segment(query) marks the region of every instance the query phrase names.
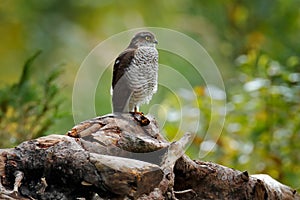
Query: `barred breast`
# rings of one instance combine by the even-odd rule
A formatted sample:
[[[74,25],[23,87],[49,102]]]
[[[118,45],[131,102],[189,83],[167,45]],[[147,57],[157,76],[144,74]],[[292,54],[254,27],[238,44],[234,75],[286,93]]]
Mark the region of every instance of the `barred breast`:
[[[158,52],[156,48],[152,47],[139,47],[136,51],[134,57],[131,62],[130,66],[126,72],[125,75],[129,83],[129,86],[133,92],[129,100],[129,110],[133,110],[135,106],[138,107],[143,104],[148,103],[151,99],[153,95],[157,90],[158,68]]]

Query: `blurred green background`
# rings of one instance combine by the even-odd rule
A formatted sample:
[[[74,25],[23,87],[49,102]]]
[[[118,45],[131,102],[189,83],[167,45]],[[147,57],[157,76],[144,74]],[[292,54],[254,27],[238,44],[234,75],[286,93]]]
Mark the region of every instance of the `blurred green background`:
[[[186,70],[189,64],[185,60],[160,51],[160,60],[182,72],[191,82],[199,102],[192,102],[195,108],[200,107],[201,121],[199,132],[187,153],[193,158],[198,159],[200,144],[203,151],[209,147],[214,147],[204,159],[241,170],[247,170],[251,173],[266,173],[280,181],[296,189],[300,188],[300,41],[300,0],[294,0],[256,0],[252,1],[234,0],[219,1],[215,0],[207,1],[191,0],[187,1],[173,0],[168,1],[152,0],[114,1],[104,0],[100,1],[84,0],[75,1],[67,0],[0,0],[0,64],[1,68],[0,79],[0,144],[1,148],[14,146],[27,139],[53,133],[64,134],[74,125],[71,104],[73,82],[80,64],[91,50],[102,41],[115,34],[130,29],[150,26],[168,28],[184,33],[196,40],[207,50],[221,71],[226,88],[227,113],[226,120],[221,137],[203,142],[203,134],[207,128],[210,117],[219,113],[211,113],[209,105],[212,97],[207,94],[205,85],[201,80],[197,81],[193,75],[193,70]],[[111,112],[109,91],[111,79],[111,67],[99,84],[99,90],[96,95],[96,107],[98,116]],[[178,107],[177,99],[169,92],[164,92],[165,88],[161,87],[154,97],[153,103],[168,105],[173,109],[172,113],[176,114]],[[177,132],[179,122],[165,113],[164,131],[171,140]],[[151,107],[144,105],[144,112]],[[224,109],[221,104],[219,109]]]

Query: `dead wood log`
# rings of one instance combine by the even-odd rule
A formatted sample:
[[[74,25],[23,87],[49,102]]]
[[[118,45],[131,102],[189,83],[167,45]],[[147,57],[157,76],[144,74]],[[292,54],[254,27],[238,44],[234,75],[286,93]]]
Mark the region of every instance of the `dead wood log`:
[[[180,141],[173,143],[167,142],[161,135],[155,120],[149,117],[150,124],[142,127],[135,117],[129,114],[115,115],[111,114],[82,122],[76,126],[65,135],[51,135],[24,142],[15,148],[0,150],[0,199],[141,199],[244,199],[300,199],[296,191],[277,182],[268,176],[256,175],[249,176],[247,172],[242,172],[209,162],[193,161],[183,154],[184,147],[190,139],[191,135],[187,134]]]
[[[195,199],[237,199],[280,200],[278,199],[291,200],[300,199],[300,197],[295,190],[278,182],[267,175],[249,175],[247,171],[243,172],[210,162],[197,161],[193,161],[185,155],[178,159],[174,168],[175,177],[174,190],[177,191],[187,191],[191,190],[194,192],[179,193],[175,196],[182,200]]]

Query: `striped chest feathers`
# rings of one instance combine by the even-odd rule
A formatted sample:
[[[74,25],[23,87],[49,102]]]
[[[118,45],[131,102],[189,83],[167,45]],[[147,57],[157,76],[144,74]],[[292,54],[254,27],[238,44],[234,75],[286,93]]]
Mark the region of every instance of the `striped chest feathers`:
[[[129,67],[126,70],[125,75],[129,81],[130,85],[134,88],[139,87],[147,87],[148,84],[151,87],[155,87],[153,86],[157,84],[158,62],[158,52],[156,48],[150,47],[141,47],[136,50],[135,55],[131,62]]]

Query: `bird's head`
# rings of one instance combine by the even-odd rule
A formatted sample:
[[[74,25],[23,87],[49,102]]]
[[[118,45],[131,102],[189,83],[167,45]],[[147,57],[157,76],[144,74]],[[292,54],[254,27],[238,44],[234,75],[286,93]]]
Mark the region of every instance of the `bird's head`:
[[[133,37],[130,43],[129,47],[134,48],[143,47],[141,46],[151,47],[155,47],[156,43],[157,45],[158,43],[153,33],[149,32],[139,32]]]

